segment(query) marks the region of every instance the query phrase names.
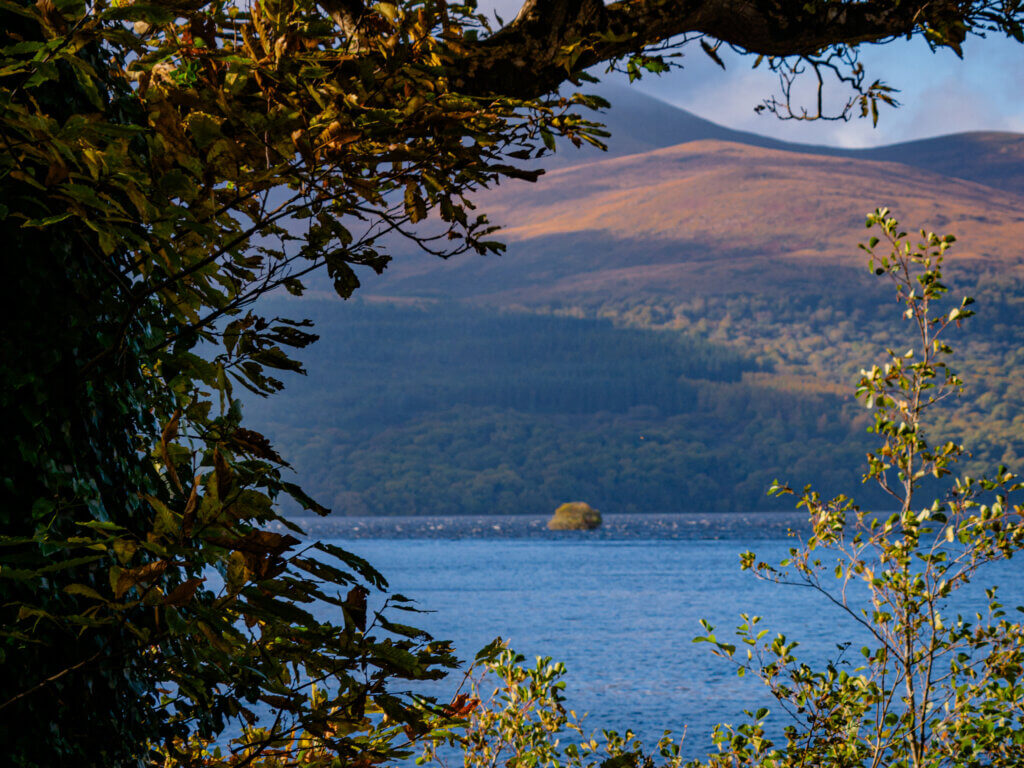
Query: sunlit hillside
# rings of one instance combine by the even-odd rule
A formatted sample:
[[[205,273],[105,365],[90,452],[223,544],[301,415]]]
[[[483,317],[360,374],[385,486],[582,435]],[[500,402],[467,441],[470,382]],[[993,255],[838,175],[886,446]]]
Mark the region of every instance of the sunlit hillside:
[[[503,227],[508,250],[502,257],[463,256],[446,262],[423,256],[399,256],[382,278],[369,277],[361,294],[373,301],[355,306],[322,301],[295,305],[316,318],[324,338],[308,352],[310,375],[268,411],[254,404],[255,414],[324,501],[347,513],[535,512],[577,496],[611,511],[651,511],[757,509],[770,506],[763,493],[774,476],[820,483],[829,490],[857,491],[867,416],[850,397],[858,372],[904,332],[888,286],[871,275],[859,243],[866,239],[865,213],[887,205],[905,224],[958,235],[947,272],[954,293],[975,295],[981,310],[960,338],[973,395],[938,417],[943,434],[964,439],[974,452],[973,467],[1016,462],[1024,455],[1024,388],[1011,371],[1024,361],[1024,139],[1013,134],[967,134],[854,152],[798,146],[728,130],[632,92],[624,95],[628,119],[612,109],[610,153],[563,151],[537,185],[511,184],[479,196],[479,207]],[[710,359],[739,366],[725,378],[702,368]]]

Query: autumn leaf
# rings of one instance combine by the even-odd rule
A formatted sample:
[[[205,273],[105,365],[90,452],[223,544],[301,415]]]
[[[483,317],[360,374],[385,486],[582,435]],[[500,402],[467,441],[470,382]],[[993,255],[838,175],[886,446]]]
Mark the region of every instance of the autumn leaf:
[[[168,475],[179,492],[183,490],[182,486],[169,453],[168,445],[176,438],[182,409],[178,408],[174,412],[171,418],[166,425],[161,433],[160,444],[161,453]]]
[[[167,606],[181,607],[188,603],[194,596],[199,587],[206,579],[196,577],[187,580],[176,587],[164,597],[163,604]]]
[[[345,601],[344,608],[346,616],[359,631],[365,631],[366,624],[367,604],[366,598],[369,592],[366,588],[359,585],[356,585],[349,590]]]
[[[221,500],[225,499],[233,485],[233,474],[230,467],[219,448],[215,448],[213,454],[217,496]]]
[[[152,582],[161,576],[172,563],[167,560],[160,560],[137,568],[121,570],[117,576],[114,588],[114,594],[120,600],[132,587]]]
[[[288,464],[273,448],[268,438],[256,431],[238,427],[232,435],[232,441],[246,452],[255,457],[270,460],[283,465]]]

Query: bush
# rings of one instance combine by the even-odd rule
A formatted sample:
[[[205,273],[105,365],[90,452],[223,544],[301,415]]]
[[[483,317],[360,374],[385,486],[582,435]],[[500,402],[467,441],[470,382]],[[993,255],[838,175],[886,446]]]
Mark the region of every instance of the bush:
[[[762,679],[782,709],[793,718],[780,745],[765,735],[766,709],[749,714],[750,721],[736,728],[722,726],[714,733],[720,752],[702,765],[717,766],[1018,766],[1024,761],[1024,625],[1008,616],[992,585],[974,616],[949,613],[950,596],[976,579],[984,566],[1013,557],[1024,543],[1023,508],[1009,499],[1023,485],[1003,466],[990,478],[953,478],[952,467],[966,451],[961,444],[928,442],[926,419],[942,401],[961,392],[962,380],[948,365],[953,352],[945,336],[973,314],[970,297],[952,306],[940,306],[948,288],[942,283],[942,259],[955,238],[923,232],[915,244],[883,208],[867,218],[881,232],[864,246],[874,272],[893,281],[912,329],[912,347],[887,350],[887,361],[862,372],[857,394],[872,411],[880,446],[867,456],[866,481],[877,482],[899,509],[889,516],[869,514],[844,495],[826,500],[807,486],[797,504],[808,511],[814,534],[777,567],[760,561],[750,551],[741,555],[742,567],[774,583],[810,587],[843,612],[870,640],[860,651],[863,662],[849,672],[837,659],[818,670],[797,659],[796,644],[780,634],[769,641],[756,616],[744,617],[736,645],[716,638],[710,625],[701,640],[712,644],[716,653],[736,664],[738,674],[753,673]],[[919,487],[927,479],[945,482],[945,494],[922,505]],[[793,493],[788,486],[775,484],[773,494]]]
[[[603,731],[599,734],[587,734],[575,712],[565,709],[563,697],[565,666],[549,657],[537,657],[533,666],[526,666],[524,657],[514,652],[498,639],[479,653],[446,712],[456,719],[449,728],[437,730],[429,736],[418,764],[435,764],[445,768],[460,762],[464,768],[579,768],[633,766],[652,768],[659,760],[667,768],[680,766],[679,745],[667,731],[657,746],[657,755],[646,753],[639,739],[631,732]]]

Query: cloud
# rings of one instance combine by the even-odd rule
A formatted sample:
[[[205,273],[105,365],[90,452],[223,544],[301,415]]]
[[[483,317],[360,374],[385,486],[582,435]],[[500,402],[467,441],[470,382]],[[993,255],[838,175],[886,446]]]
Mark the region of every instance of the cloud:
[[[855,119],[848,122],[816,122],[780,121],[769,115],[756,115],[754,109],[763,99],[778,92],[778,81],[769,71],[751,68],[753,58],[734,55],[726,59],[727,68],[724,72],[695,48],[684,58],[684,69],[661,77],[646,77],[636,85],[640,90],[720,124],[789,141],[847,147],[875,146],[954,132],[973,130],[1024,130],[1024,45],[1001,39],[971,39],[966,46],[963,61],[947,50],[932,53],[922,41],[898,41],[882,46],[866,46],[862,54],[869,75],[900,89],[897,99],[903,104],[898,110],[884,109],[877,128],[872,127],[871,120]]]

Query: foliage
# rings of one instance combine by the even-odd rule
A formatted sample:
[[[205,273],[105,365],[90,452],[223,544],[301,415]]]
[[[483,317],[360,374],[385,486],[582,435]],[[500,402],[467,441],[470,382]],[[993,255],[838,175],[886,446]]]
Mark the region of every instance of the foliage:
[[[281,474],[287,465],[266,438],[243,425],[236,386],[263,397],[281,389],[277,371],[302,371],[289,352],[316,340],[305,322],[258,315],[249,305],[275,288],[301,294],[304,274],[322,269],[343,298],[359,287],[358,269],[380,272],[389,262],[384,237],[406,237],[433,254],[497,251],[487,219],[476,214],[468,195],[503,178],[534,178],[517,164],[552,149],[557,136],[600,144],[600,129],[572,114],[573,106],[603,104],[584,95],[544,96],[590,63],[640,56],[643,48],[686,30],[662,27],[664,8],[615,7],[597,14],[600,26],[561,25],[554,39],[527,36],[536,14],[495,33],[473,4],[276,1],[255,2],[0,0],[0,230],[11,253],[2,290],[11,312],[3,339],[0,398],[4,419],[0,652],[5,672],[0,693],[0,736],[12,765],[122,765],[191,760],[229,727],[270,714],[239,748],[251,764],[303,731],[328,740],[338,759],[371,766],[402,753],[395,728],[378,728],[377,711],[417,732],[426,726],[416,700],[393,691],[396,681],[437,676],[451,660],[447,647],[381,615],[369,621],[365,590],[385,585],[370,565],[325,544],[295,549],[301,540],[269,528],[284,521],[276,502],[289,495],[312,512],[327,511]],[[1019,35],[1018,9],[931,9],[883,14],[871,29],[833,28],[835,13],[815,8],[813,48],[920,31],[947,46],[971,30],[994,28]],[[321,600],[344,608],[345,626],[326,625],[312,614]],[[549,58],[524,77],[526,51],[550,52]],[[308,687],[325,679],[321,699],[304,695]],[[808,51],[805,38],[781,46]]]
[[[656,765],[677,768],[680,764],[678,743],[666,732],[657,745],[657,755],[647,753],[633,732],[602,731],[601,736],[586,733],[580,718],[564,706],[564,664],[537,656],[533,667],[526,666],[524,657],[511,650],[499,639],[479,652],[448,708],[449,713],[460,719],[451,727],[431,733],[417,765],[435,765],[445,768],[459,760],[465,768],[591,768],[598,765],[608,768],[652,768]]]
[[[838,383],[857,375],[860,361],[891,335],[891,312],[877,285],[867,285],[859,275],[832,270],[809,292],[767,286],[729,296],[662,299],[647,297],[557,308],[587,315],[609,316],[617,325],[675,332],[703,339],[751,356],[764,372],[744,375],[748,384],[820,398],[841,393],[843,406],[823,405],[833,423],[860,424],[868,416]],[[944,402],[930,413],[935,438],[948,439],[970,446],[970,455],[962,457],[963,472],[977,475],[998,464],[1016,465],[1024,455],[1024,383],[1016,372],[1024,357],[1024,286],[1018,277],[980,268],[960,257],[945,268],[949,284],[970,295],[986,295],[986,315],[962,330],[964,343],[958,351],[968,389],[964,396]],[[779,465],[788,477],[803,474]]]
[[[946,333],[974,314],[970,297],[953,306],[943,306],[942,261],[954,238],[923,232],[911,239],[882,208],[867,218],[881,232],[866,245],[874,272],[891,278],[911,326],[912,347],[888,350],[887,363],[863,371],[857,393],[872,412],[880,446],[868,455],[865,481],[876,482],[899,508],[891,516],[869,514],[844,495],[827,500],[807,486],[798,504],[808,511],[814,534],[777,567],[757,560],[752,552],[741,555],[742,566],[765,580],[815,589],[850,619],[852,627],[866,635],[860,666],[850,670],[840,656],[820,671],[797,659],[796,643],[780,635],[768,641],[757,616],[744,617],[736,644],[718,640],[711,630],[697,640],[711,643],[718,654],[735,662],[738,672],[757,674],[792,720],[779,747],[766,734],[763,709],[738,728],[721,727],[715,735],[721,752],[708,760],[707,766],[883,765],[888,766],[1018,766],[1024,750],[1024,624],[1009,617],[992,585],[974,616],[949,613],[949,596],[976,581],[983,566],[1014,557],[1024,546],[1024,508],[1010,496],[1024,487],[1004,466],[991,479],[953,478],[953,467],[965,450],[953,441],[934,443],[929,439],[928,418],[938,403],[959,393],[963,382],[948,364],[953,352]],[[921,504],[921,482],[929,476],[943,480],[947,490],[930,504]],[[788,486],[776,485],[775,494],[792,493]]]
[[[786,500],[763,496],[775,476],[815,478],[819,492],[828,497],[857,483],[859,458],[869,446],[869,416],[843,384],[891,333],[891,302],[880,281],[824,270],[809,290],[781,288],[766,278],[754,293],[696,299],[638,296],[632,301],[556,308],[587,317],[507,312],[425,301],[423,305],[357,300],[333,316],[329,300],[304,299],[302,306],[324,337],[307,354],[308,377],[294,377],[280,398],[247,402],[249,423],[272,437],[314,494],[342,514],[430,514],[545,513],[566,498],[581,497],[608,512],[786,508]],[[986,315],[963,327],[958,355],[968,387],[963,396],[942,402],[930,414],[933,438],[969,445],[961,470],[975,475],[1001,463],[1014,467],[1024,455],[1024,379],[1015,374],[1024,357],[1024,288],[1012,277],[972,271],[975,261],[953,253],[943,272],[954,290],[986,297]],[[885,501],[882,489],[866,485],[857,498],[877,507]],[[290,301],[270,305],[286,316]],[[315,425],[306,414],[323,407]]]
[[[435,252],[490,251],[489,228],[464,195],[503,176],[532,176],[506,163],[508,154],[531,152],[539,131],[580,137],[581,123],[562,116],[569,100],[472,99],[447,91],[436,69],[446,47],[430,31],[451,24],[477,25],[470,8],[386,7],[373,13],[369,47],[355,56],[339,28],[308,3],[179,6],[40,1],[0,4],[0,225],[13,258],[4,286],[8,306],[27,308],[9,318],[3,341],[4,499],[2,510],[2,741],[14,765],[111,765],[186,759],[190,745],[263,717],[269,731],[249,731],[268,749],[302,729],[329,735],[335,754],[372,764],[391,758],[390,732],[376,730],[367,715],[380,710],[416,729],[422,716],[392,682],[440,675],[451,660],[448,648],[403,625],[367,619],[366,591],[386,586],[376,570],[346,552],[271,530],[283,495],[320,514],[327,511],[281,475],[286,464],[263,436],[242,425],[236,386],[264,396],[281,389],[275,371],[303,369],[286,351],[314,341],[307,324],[246,311],[253,298],[279,287],[300,293],[302,273],[323,267],[343,297],[359,285],[353,266],[385,267],[379,237],[399,231]],[[327,601],[346,611],[345,627],[320,622],[309,609]],[[436,211],[441,229],[419,236],[406,229]],[[326,678],[326,702],[313,708],[303,690]]]

